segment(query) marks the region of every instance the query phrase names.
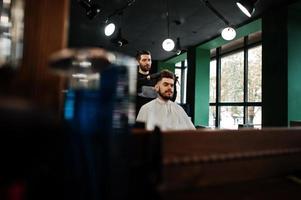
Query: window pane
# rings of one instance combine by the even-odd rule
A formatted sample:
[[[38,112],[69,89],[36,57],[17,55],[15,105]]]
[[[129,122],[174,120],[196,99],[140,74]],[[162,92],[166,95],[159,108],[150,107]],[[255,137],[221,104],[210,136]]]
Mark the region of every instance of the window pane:
[[[211,60],[210,63],[210,103],[216,102],[216,74],[217,76],[216,71],[216,60]]]
[[[243,72],[243,62],[244,58],[243,56],[243,52],[237,52],[239,53],[232,54],[221,58],[221,102],[242,102],[243,100],[243,79],[244,81]]]
[[[209,109],[209,127],[215,127],[216,115],[216,107],[214,106],[210,106]]]
[[[183,71],[183,77],[184,75],[183,80],[185,82],[181,83],[181,85],[183,92],[183,102],[181,103],[186,103],[186,94],[187,90],[186,92],[187,78],[187,68],[184,68]],[[187,61],[186,59],[185,62]]]
[[[262,96],[261,88],[262,78],[262,50],[261,46],[258,46],[253,48],[249,49],[248,54],[248,101],[251,102],[261,102]]]
[[[178,78],[177,79],[176,85],[177,89],[177,95],[176,102],[178,103],[185,104],[186,102],[186,93],[187,75],[187,66],[185,66],[186,63],[187,65],[187,60],[186,58],[184,62],[179,62],[175,64],[175,74]],[[182,64],[184,64],[185,65],[183,67]]]
[[[238,129],[238,124],[243,124],[243,107],[241,106],[221,106],[220,109],[220,128],[234,129]]]
[[[181,69],[179,68],[175,68],[175,74],[178,78],[177,83],[176,81],[177,96],[175,101],[178,103],[181,103],[181,79],[182,81],[181,76]]]
[[[247,122],[248,124],[252,124],[257,128],[261,128],[262,120],[262,110],[260,106],[249,106],[248,109],[247,118]]]

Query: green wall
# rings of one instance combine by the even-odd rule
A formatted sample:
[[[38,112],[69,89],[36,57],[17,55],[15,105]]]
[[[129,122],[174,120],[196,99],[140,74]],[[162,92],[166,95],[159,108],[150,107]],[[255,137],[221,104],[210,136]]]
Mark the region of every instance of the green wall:
[[[195,125],[203,125],[208,126],[209,106],[209,87],[210,79],[209,81],[210,76],[209,72],[210,66],[210,50],[206,49],[198,48],[196,50],[196,58],[195,83],[195,93],[194,120]]]
[[[301,23],[300,25],[301,19],[301,3],[297,3],[292,5],[288,9],[288,121],[293,120],[301,120]]]
[[[258,19],[245,25],[236,29],[237,34],[234,40],[235,40],[248,35],[255,32],[260,31],[262,26],[262,22],[261,19]],[[198,46],[201,48],[206,49],[211,49],[216,48],[228,43],[228,41],[224,40],[222,37],[218,37],[214,39]]]
[[[179,62],[184,61],[187,57],[187,53],[183,53],[179,55],[163,61],[159,61],[158,64],[158,72],[164,69],[167,69],[173,72],[175,71],[175,64]]]
[[[158,63],[158,72],[163,71],[161,70],[167,69],[173,72],[175,71],[175,63],[168,62],[164,62],[160,61]]]

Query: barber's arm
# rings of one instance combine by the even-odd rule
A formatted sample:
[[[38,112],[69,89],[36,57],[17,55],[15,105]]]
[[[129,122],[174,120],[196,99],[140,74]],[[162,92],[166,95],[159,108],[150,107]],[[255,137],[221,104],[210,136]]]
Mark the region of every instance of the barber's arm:
[[[152,74],[151,73],[148,77],[147,75],[147,79],[151,80],[149,79],[155,79],[159,78],[160,74],[160,72]]]

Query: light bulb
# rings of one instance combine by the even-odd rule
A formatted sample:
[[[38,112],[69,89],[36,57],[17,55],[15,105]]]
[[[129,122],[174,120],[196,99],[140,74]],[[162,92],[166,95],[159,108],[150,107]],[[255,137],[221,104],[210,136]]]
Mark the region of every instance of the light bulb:
[[[111,36],[115,31],[115,24],[113,23],[109,23],[109,24],[105,26],[104,32],[106,36]]]
[[[166,39],[163,41],[162,46],[165,51],[172,51],[174,49],[175,45],[174,41],[172,39],[168,38],[169,39]]]
[[[248,9],[239,2],[236,3],[237,5],[240,9],[246,16],[251,17],[251,16],[254,11],[254,9],[250,12],[249,13]]]
[[[235,29],[234,29],[231,27],[225,27],[227,28],[223,29],[221,34],[223,39],[228,40],[232,40],[236,37],[236,33]]]

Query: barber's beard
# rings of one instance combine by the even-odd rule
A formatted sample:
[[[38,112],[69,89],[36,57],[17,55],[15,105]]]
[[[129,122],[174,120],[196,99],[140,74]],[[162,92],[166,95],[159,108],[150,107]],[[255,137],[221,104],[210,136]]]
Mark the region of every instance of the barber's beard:
[[[143,65],[145,66],[140,66],[140,69],[145,72],[146,72],[150,71],[150,67],[151,69],[150,65]]]
[[[173,93],[172,91],[170,96],[165,95],[165,92],[160,92],[162,91],[159,89],[158,93],[159,95],[162,99],[167,101],[172,99]],[[166,91],[166,92],[170,92],[171,91]]]

